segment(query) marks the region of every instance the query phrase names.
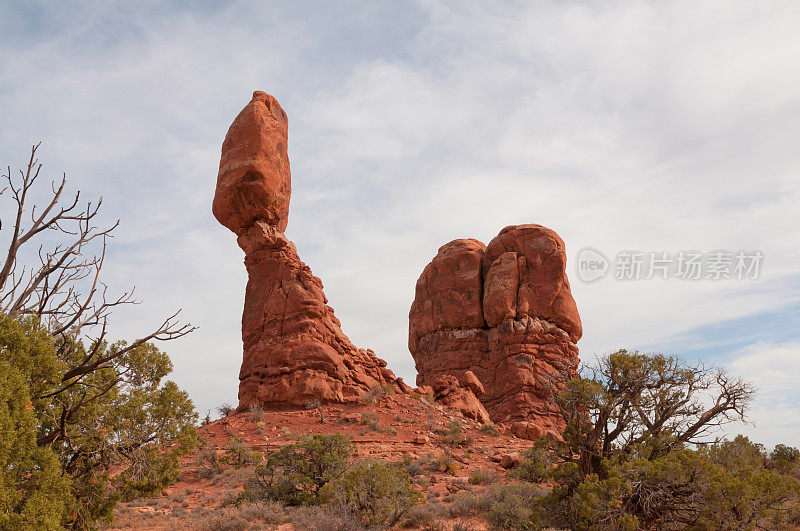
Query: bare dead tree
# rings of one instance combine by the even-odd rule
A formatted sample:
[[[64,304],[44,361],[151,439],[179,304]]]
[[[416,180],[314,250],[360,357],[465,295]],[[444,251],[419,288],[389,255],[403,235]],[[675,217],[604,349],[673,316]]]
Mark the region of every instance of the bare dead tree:
[[[745,380],[733,377],[721,369],[688,363],[674,356],[646,355],[622,350],[602,358],[596,366],[583,367],[580,379],[569,373],[553,375],[550,381],[551,396],[566,427],[564,437],[568,443],[561,448],[562,458],[577,462],[583,474],[602,473],[601,461],[615,455],[630,455],[647,447],[645,458],[655,459],[681,447],[707,445],[718,441],[713,435],[716,429],[728,423],[744,420],[755,393],[753,386]]]
[[[77,399],[63,400],[61,410],[52,420],[54,428],[39,438],[39,444],[44,445],[68,438],[68,426],[75,413],[126,379],[126,368],[116,362],[128,352],[150,341],[169,341],[183,336],[196,329],[190,324],[182,324],[177,320],[179,311],[164,319],[159,326],[118,348],[108,348],[108,319],[115,308],[138,303],[133,296],[134,288],[112,297],[108,288],[100,279],[108,242],[120,221],[101,229],[96,223],[103,199],[81,203],[80,192],[65,200],[66,174],[51,182],[50,192],[43,206],[34,204],[31,193],[40,176],[42,166],[36,156],[40,143],[32,147],[26,167],[15,174],[9,167],[2,177],[6,182],[0,193],[10,192],[13,207],[8,250],[0,268],[0,311],[10,316],[34,316],[53,338],[57,346],[59,359],[69,362],[58,386],[38,398],[53,398],[57,404],[61,395],[79,384],[85,387]],[[115,369],[117,377],[102,386],[84,385],[87,376],[104,369]],[[36,248],[31,263],[26,263],[25,251]]]

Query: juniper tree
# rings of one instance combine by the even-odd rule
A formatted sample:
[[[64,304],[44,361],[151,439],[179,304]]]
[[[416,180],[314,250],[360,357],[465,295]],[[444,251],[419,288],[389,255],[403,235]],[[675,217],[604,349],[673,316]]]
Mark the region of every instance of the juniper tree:
[[[196,416],[188,396],[172,382],[163,380],[173,369],[168,356],[155,347],[154,342],[180,338],[195,328],[178,322],[176,313],[162,320],[158,326],[131,339],[111,340],[110,317],[115,308],[135,304],[132,287],[115,295],[101,278],[108,242],[120,221],[99,228],[101,200],[82,202],[80,191],[66,199],[66,175],[52,182],[43,202],[34,201],[42,168],[37,158],[38,144],[33,146],[25,168],[15,173],[7,166],[0,198],[12,206],[1,211],[11,215],[0,226],[9,246],[4,259],[0,259],[0,356],[5,377],[21,390],[0,404],[13,413],[6,415],[10,433],[18,433],[35,445],[22,453],[8,454],[6,468],[30,466],[32,456],[46,464],[53,455],[68,486],[69,496],[48,496],[49,511],[60,516],[64,525],[89,528],[99,519],[107,517],[117,497],[151,493],[176,477],[178,456],[194,445]],[[21,487],[20,476],[13,474],[0,483],[0,500],[16,499],[9,493]],[[1,502],[4,518],[17,518],[24,510],[23,504]],[[19,396],[28,397],[25,415],[15,410]],[[122,470],[111,480],[110,469]]]

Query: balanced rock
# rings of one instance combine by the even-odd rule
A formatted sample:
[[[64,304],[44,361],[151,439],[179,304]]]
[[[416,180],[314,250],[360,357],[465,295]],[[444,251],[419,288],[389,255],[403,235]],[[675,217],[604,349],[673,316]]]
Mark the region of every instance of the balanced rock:
[[[410,310],[409,347],[418,369],[417,385],[431,385],[448,374],[475,389],[475,379],[484,391],[477,396],[495,423],[523,421],[539,426],[524,432],[531,435],[559,429],[560,421],[552,400],[553,382],[564,375],[574,374],[578,361],[577,342],[582,333],[581,323],[565,272],[566,256],[564,243],[553,230],[532,224],[506,227],[486,246],[473,239],[456,240],[443,246],[425,269],[417,282],[415,299]]]
[[[287,227],[291,184],[287,146],[287,116],[274,98],[262,92],[255,92],[252,100],[233,122],[223,145],[213,211],[217,220],[237,234],[237,242],[244,252],[248,277],[242,321],[243,361],[240,372],[239,400],[241,409],[256,404],[268,406],[303,405],[310,399],[340,402],[356,401],[372,387],[389,385],[399,392],[408,392],[410,388],[395,376],[371,350],[356,348],[343,332],[324,294],[322,283],[300,259],[293,244],[282,232]]]

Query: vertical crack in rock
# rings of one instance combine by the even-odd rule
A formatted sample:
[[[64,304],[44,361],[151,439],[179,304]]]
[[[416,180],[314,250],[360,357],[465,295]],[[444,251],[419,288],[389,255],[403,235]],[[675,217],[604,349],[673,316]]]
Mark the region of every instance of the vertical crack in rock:
[[[582,334],[581,323],[565,271],[566,259],[565,244],[555,232],[540,225],[529,224],[506,227],[486,246],[474,239],[455,240],[441,247],[437,255],[423,271],[417,283],[415,298],[409,314],[409,348],[416,364],[418,385],[453,389],[455,379],[465,386],[468,379],[475,378],[484,387],[479,400],[494,422],[509,423],[518,435],[534,438],[550,432],[555,437],[562,425],[550,397],[551,376],[564,372],[575,374],[578,362],[577,342]]]
[[[371,351],[356,348],[344,334],[325,297],[322,283],[300,259],[293,244],[283,233],[288,223],[288,212],[291,193],[291,179],[288,155],[288,118],[275,98],[258,90],[250,102],[233,121],[223,143],[212,213],[219,222],[237,235],[237,242],[244,252],[248,276],[242,320],[243,360],[240,373],[239,406],[244,409],[254,404],[269,406],[304,406],[308,399],[342,402],[358,400],[371,386],[390,385],[400,392],[411,390]]]

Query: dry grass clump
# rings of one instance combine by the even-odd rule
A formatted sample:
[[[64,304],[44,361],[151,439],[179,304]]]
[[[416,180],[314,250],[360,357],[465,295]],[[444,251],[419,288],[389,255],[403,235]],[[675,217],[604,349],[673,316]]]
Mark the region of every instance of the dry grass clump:
[[[490,468],[482,468],[484,469],[477,470],[472,473],[469,478],[469,483],[475,485],[486,485],[496,483],[500,480],[502,476],[501,473],[494,469]]]
[[[226,417],[232,414],[235,410],[235,408],[228,403],[224,403],[218,407],[217,410],[223,417]]]
[[[394,390],[388,386],[374,386],[365,393],[362,398],[362,402],[369,405],[379,401],[385,396],[394,394]]]

